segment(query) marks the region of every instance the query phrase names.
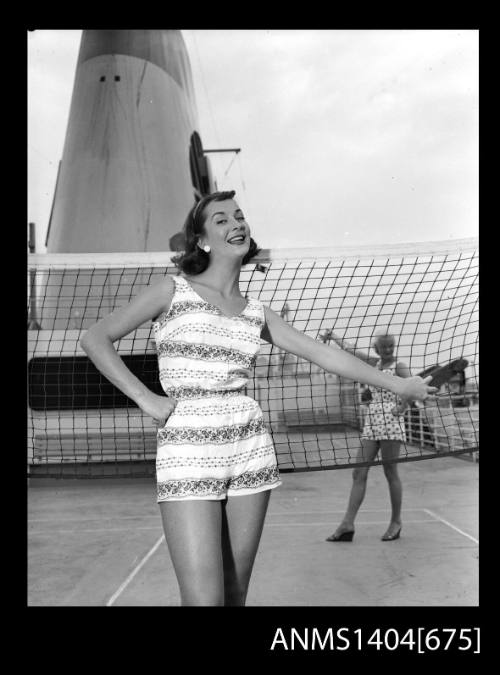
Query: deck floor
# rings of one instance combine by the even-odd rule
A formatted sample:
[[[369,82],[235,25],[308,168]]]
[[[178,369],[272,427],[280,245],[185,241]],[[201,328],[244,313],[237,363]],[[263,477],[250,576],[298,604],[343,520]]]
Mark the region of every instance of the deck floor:
[[[393,542],[380,542],[389,520],[389,495],[382,467],[371,467],[366,497],[356,522],[356,534],[352,543],[329,543],[324,540],[333,531],[344,512],[351,482],[351,469],[283,474],[283,485],[272,492],[267,519],[254,569],[247,604],[253,606],[478,606],[478,491],[479,465],[462,457],[444,457],[400,464],[404,492],[402,538]],[[179,606],[179,596],[175,576],[164,539],[153,479],[126,479],[48,480],[33,478],[28,488],[28,605],[33,606]]]

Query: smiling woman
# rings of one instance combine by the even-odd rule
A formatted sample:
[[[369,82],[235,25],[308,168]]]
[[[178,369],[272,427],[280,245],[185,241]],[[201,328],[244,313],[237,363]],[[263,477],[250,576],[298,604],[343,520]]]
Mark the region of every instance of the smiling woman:
[[[186,251],[174,259],[182,275],[167,276],[159,283],[148,287],[134,299],[90,328],[81,340],[81,346],[100,371],[157,423],[157,495],[167,542],[177,576],[183,605],[244,605],[271,490],[281,484],[273,441],[264,421],[262,409],[256,400],[245,393],[262,340],[316,364],[325,370],[374,386],[382,386],[405,399],[424,399],[435,390],[419,377],[406,379],[385,374],[344,351],[330,348],[292,327],[258,299],[243,296],[240,290],[240,269],[258,250],[233,191],[209,194],[190,210],[185,226]],[[112,344],[152,318],[161,385],[166,396],[156,394],[142,383],[123,363]]]
[[[214,193],[204,196],[190,211],[184,224],[183,230],[185,238],[185,251],[172,259],[181,271],[188,275],[198,275],[207,269],[210,259],[209,253],[216,254],[219,238],[216,234],[209,240],[205,230],[202,215],[206,207],[208,214],[207,221],[218,226],[225,226],[230,219],[234,225],[228,233],[224,231],[227,236],[226,243],[240,247],[245,254],[240,264],[245,264],[260,251],[256,243],[251,237],[249,229],[242,212],[238,205],[233,200],[235,191],[227,191]],[[227,213],[222,207],[222,202],[227,202]],[[211,247],[215,247],[213,253]]]

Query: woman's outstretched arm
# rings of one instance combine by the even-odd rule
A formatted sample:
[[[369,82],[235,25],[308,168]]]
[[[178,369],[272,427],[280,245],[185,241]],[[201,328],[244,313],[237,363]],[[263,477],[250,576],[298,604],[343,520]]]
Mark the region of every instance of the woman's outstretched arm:
[[[353,380],[362,383],[379,387],[391,391],[405,400],[423,400],[438,390],[434,387],[430,387],[426,384],[432,377],[424,379],[417,377],[404,378],[387,374],[369,365],[363,361],[341,349],[336,349],[316,340],[297,330],[284,321],[281,317],[265,306],[266,324],[262,333],[262,338],[267,341],[286,351],[311,361],[325,370]]]
[[[116,310],[92,326],[81,338],[80,345],[100,372],[145,412],[158,421],[163,421],[171,411],[173,404],[166,396],[159,396],[146,387],[127,367],[112,344],[148,321],[155,318],[169,307],[173,296],[173,281],[171,277],[166,277],[162,281],[147,288],[136,296],[129,304]]]
[[[344,338],[341,338],[332,331],[330,331],[331,338],[339,347],[371,365],[375,364],[379,360],[375,357],[372,357],[367,353],[360,349],[356,347],[356,345],[351,343]]]

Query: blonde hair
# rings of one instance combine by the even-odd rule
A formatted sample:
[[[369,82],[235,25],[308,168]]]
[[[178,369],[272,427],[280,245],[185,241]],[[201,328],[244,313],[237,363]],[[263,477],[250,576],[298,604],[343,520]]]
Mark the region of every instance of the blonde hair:
[[[374,347],[378,345],[378,343],[381,338],[392,338],[396,342],[395,337],[389,326],[385,326],[378,329],[373,335],[371,346]]]

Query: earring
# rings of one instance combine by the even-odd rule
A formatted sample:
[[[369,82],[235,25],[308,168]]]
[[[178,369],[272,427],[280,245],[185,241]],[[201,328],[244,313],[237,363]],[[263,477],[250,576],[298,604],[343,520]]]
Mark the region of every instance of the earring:
[[[204,247],[203,245],[203,250],[207,253],[208,253],[212,250],[211,249],[209,245],[205,245]]]

